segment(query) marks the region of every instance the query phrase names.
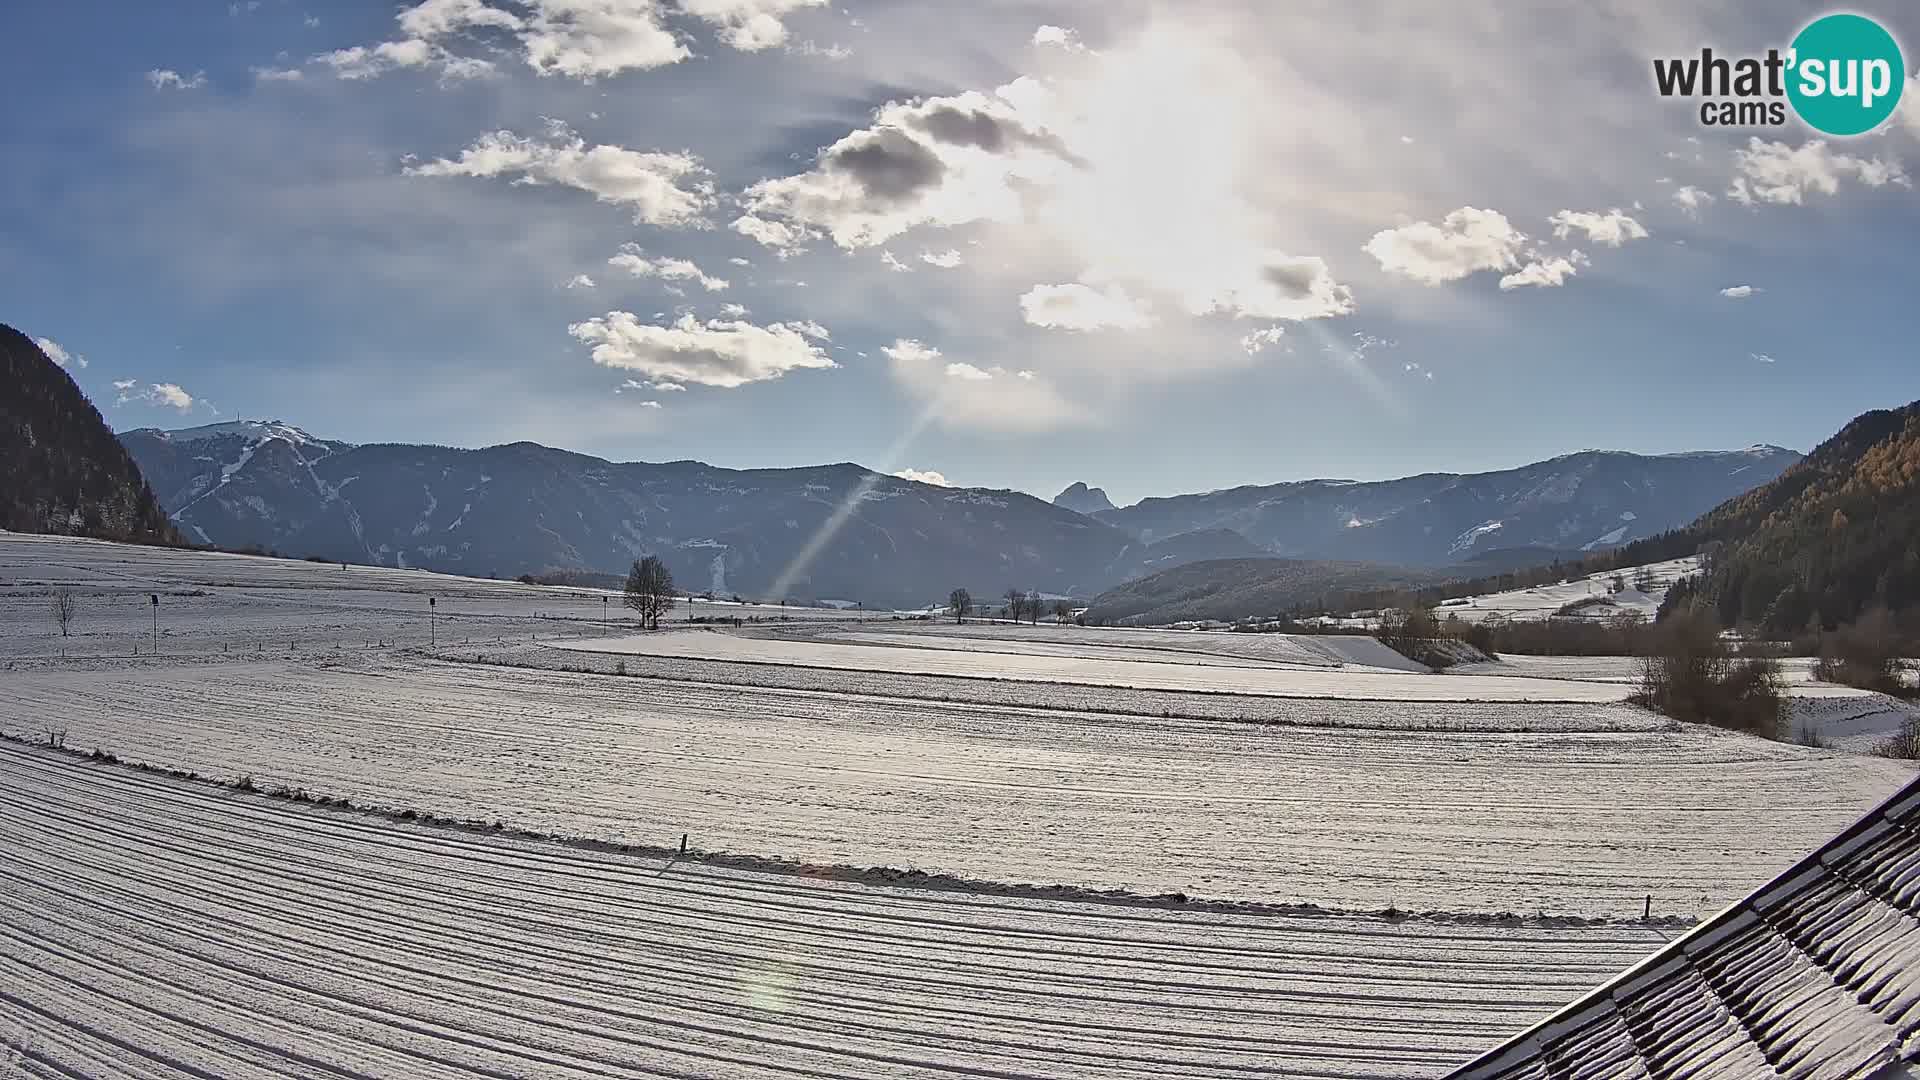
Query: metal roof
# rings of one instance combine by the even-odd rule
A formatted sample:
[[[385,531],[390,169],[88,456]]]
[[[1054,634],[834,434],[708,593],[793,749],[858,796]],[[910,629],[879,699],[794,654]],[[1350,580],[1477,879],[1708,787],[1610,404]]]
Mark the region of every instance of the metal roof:
[[[1865,1080],[1920,1054],[1920,996],[1920,778],[1798,864],[1602,986],[1450,1075],[1449,1080],[1721,1080],[1791,1077],[1795,1080]]]

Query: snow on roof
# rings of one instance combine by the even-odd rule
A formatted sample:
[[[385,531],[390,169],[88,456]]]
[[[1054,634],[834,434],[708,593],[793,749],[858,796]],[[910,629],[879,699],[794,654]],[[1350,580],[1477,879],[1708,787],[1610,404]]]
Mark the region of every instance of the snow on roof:
[[[1877,1077],[1910,1056],[1904,1049],[1920,1026],[1920,782],[1915,781],[1817,851],[1734,906],[1688,932],[1626,972],[1450,1075],[1449,1080],[1546,1080],[1568,1076],[1730,1078],[1790,1076],[1810,1080]]]

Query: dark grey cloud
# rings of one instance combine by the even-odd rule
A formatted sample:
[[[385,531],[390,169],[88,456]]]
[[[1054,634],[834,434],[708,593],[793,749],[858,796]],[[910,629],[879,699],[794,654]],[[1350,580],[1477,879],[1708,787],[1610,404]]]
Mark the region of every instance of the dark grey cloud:
[[[1312,295],[1317,283],[1326,273],[1324,264],[1310,261],[1297,261],[1264,267],[1260,273],[1289,299],[1301,299]]]
[[[945,176],[946,166],[931,149],[898,130],[878,129],[859,142],[832,151],[823,162],[830,169],[852,176],[871,197],[894,203],[906,202],[921,191],[938,184]]]
[[[952,145],[971,146],[996,154],[1021,146],[1043,149],[1071,160],[1072,156],[1057,136],[1031,130],[1013,119],[997,116],[985,110],[940,103],[914,116],[911,122],[934,139]]]

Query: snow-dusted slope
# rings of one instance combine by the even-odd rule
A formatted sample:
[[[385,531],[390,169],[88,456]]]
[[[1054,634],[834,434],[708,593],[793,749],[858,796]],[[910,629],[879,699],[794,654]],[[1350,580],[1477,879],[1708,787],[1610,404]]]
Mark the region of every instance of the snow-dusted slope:
[[[1635,567],[1577,576],[1567,581],[1526,589],[1464,597],[1443,602],[1436,611],[1440,616],[1456,615],[1469,622],[1496,618],[1541,620],[1552,616],[1571,605],[1581,605],[1567,616],[1600,620],[1627,613],[1652,619],[1673,583],[1699,571],[1699,558],[1693,556]],[[1614,592],[1616,581],[1626,588]],[[1643,590],[1636,585],[1649,583],[1652,587]]]

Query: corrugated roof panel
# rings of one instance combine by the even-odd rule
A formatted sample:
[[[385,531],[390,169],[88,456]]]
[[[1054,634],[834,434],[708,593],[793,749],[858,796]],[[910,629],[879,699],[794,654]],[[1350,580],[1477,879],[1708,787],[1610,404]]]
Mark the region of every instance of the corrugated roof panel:
[[[1701,971],[1782,1076],[1812,1080],[1860,1076],[1892,1059],[1893,1033],[1873,1012],[1835,983],[1829,973],[1770,927],[1758,924],[1728,944],[1729,948],[1697,959]]]
[[[1666,980],[1620,1000],[1621,1013],[1655,1076],[1666,1077],[1777,1078],[1777,1074],[1751,1038],[1695,969],[1681,965]]]

